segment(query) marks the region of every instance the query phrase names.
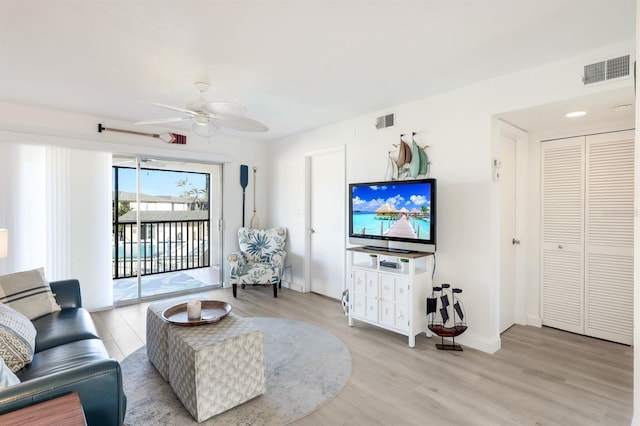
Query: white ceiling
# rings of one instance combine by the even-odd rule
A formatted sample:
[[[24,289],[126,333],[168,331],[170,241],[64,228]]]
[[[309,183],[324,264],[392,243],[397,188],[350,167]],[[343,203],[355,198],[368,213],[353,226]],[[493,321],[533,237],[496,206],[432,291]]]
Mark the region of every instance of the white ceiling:
[[[207,99],[237,102],[249,106],[248,116],[268,124],[270,132],[250,136],[265,140],[277,138],[388,107],[618,42],[635,38],[635,0],[245,0],[0,0],[0,101],[39,105],[132,122],[176,115],[170,111],[138,102],[143,99],[182,107],[198,96],[192,82],[205,81],[211,84]]]

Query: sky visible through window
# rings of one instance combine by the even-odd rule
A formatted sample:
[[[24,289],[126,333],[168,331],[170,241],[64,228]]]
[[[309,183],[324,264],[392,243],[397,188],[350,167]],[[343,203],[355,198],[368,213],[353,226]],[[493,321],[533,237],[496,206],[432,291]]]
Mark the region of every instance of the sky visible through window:
[[[183,187],[178,185],[178,182],[187,179],[187,185],[186,190],[195,189],[206,189],[206,174],[200,173],[169,171],[159,170],[141,169],[141,179],[140,192],[149,195],[157,195],[182,196],[184,191]],[[119,168],[119,191],[136,192],[136,170],[132,168]],[[115,189],[115,177],[112,181]]]

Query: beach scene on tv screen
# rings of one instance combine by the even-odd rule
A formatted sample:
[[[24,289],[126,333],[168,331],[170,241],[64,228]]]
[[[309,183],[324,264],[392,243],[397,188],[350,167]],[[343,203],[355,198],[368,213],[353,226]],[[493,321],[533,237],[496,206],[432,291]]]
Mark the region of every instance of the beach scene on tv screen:
[[[429,184],[406,185],[353,186],[352,190],[352,228],[353,234],[364,235],[393,237],[411,239],[430,240],[431,205]]]

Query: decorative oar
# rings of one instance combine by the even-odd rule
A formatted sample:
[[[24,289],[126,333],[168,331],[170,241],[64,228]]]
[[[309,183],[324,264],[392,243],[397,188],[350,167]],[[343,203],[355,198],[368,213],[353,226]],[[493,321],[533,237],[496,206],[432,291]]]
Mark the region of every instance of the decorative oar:
[[[242,187],[243,194],[242,201],[242,227],[246,226],[245,225],[245,190],[248,184],[248,166],[246,165],[241,165],[240,168],[240,183]]]
[[[136,135],[147,136],[160,139],[167,143],[172,144],[186,144],[186,136],[173,133],[166,133],[158,134],[141,132],[121,129],[110,128],[104,127],[100,122],[98,125],[98,132],[109,131],[130,134]]]
[[[253,229],[259,228],[259,220],[256,211],[256,203],[255,199],[256,193],[256,175],[257,167],[253,167],[254,180],[253,189],[253,215],[251,219],[251,228],[255,228]]]

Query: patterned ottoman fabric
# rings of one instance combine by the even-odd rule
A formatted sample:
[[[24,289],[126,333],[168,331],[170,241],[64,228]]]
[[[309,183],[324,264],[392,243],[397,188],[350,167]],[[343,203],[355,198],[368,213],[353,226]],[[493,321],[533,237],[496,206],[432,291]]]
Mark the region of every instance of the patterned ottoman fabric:
[[[169,382],[176,395],[194,418],[200,422],[260,395],[266,393],[266,367],[264,349],[264,336],[262,330],[248,321],[234,315],[230,314],[221,321],[213,324],[192,327],[170,326],[168,330],[169,364]]]
[[[170,324],[161,317],[164,310],[176,304],[176,301],[164,302],[156,302],[149,305],[147,309],[146,338],[146,348],[148,358],[166,382],[169,378],[168,349],[167,338],[167,331]]]

